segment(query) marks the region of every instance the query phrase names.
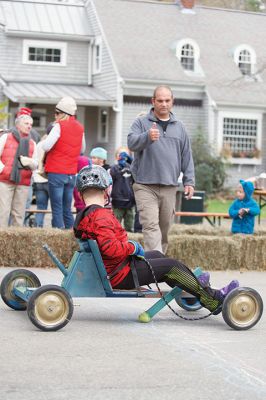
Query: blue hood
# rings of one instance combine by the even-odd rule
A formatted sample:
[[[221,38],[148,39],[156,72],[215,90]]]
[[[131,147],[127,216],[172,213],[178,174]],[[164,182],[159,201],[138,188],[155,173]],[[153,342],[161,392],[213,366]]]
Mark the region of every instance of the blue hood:
[[[250,198],[251,198],[254,191],[254,186],[252,182],[248,181],[240,180],[240,184],[241,184],[245,193],[245,198],[246,200],[250,200]]]

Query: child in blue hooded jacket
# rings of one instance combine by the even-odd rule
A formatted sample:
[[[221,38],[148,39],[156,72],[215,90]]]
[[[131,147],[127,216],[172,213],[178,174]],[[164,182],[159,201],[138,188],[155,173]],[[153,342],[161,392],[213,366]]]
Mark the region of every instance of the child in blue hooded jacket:
[[[237,189],[236,194],[236,200],[232,204],[229,209],[229,214],[231,218],[233,218],[231,230],[232,233],[237,233],[250,234],[254,233],[255,216],[260,214],[260,209],[257,203],[252,197],[254,190],[254,186],[252,182],[248,181],[240,180],[240,184]]]

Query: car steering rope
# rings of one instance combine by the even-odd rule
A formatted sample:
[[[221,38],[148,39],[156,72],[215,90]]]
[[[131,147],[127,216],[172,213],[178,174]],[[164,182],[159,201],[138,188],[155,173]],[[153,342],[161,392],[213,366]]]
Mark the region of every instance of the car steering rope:
[[[184,316],[180,314],[172,308],[166,300],[160,288],[157,280],[152,266],[147,259],[143,258],[143,259],[149,268],[153,276],[155,284],[161,297],[165,303],[168,308],[178,317],[184,320],[191,321],[201,320],[205,319],[214,314],[217,309],[211,312],[206,315],[199,317],[195,317],[189,318]]]

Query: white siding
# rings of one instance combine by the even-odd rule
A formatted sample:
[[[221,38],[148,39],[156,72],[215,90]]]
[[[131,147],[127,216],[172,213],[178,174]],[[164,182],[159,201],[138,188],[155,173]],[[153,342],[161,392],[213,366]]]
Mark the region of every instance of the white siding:
[[[115,113],[109,108],[109,139],[107,143],[99,142],[97,137],[98,123],[98,107],[90,107],[86,108],[84,128],[86,136],[86,149],[85,154],[88,156],[92,148],[97,147],[102,147],[106,149],[108,154],[107,162],[112,164],[114,162],[115,150]]]
[[[0,66],[0,73],[5,80],[14,81],[53,83],[87,84],[88,58],[88,43],[84,42],[68,42],[67,49],[67,59],[66,66],[34,65],[22,64],[22,56],[23,38],[5,37],[0,48],[1,54],[5,55],[3,64],[3,57]]]
[[[200,127],[204,133],[205,132],[206,126],[206,115],[204,109],[200,107],[189,107],[173,106],[173,111],[177,118],[183,122],[190,138],[196,135]],[[151,105],[144,103],[125,103],[124,106],[123,136],[123,145],[127,143],[127,135],[129,131],[130,127],[132,123],[139,113],[143,111],[147,112],[151,109]]]
[[[105,93],[114,98],[116,97],[117,93],[117,77],[108,48],[105,42],[104,37],[102,37],[103,41],[102,56],[102,69],[100,74],[93,75],[92,80],[94,86],[100,89]],[[89,23],[92,28],[93,32],[95,36],[104,36],[96,14],[94,7],[92,3],[88,3],[87,7],[88,17]]]

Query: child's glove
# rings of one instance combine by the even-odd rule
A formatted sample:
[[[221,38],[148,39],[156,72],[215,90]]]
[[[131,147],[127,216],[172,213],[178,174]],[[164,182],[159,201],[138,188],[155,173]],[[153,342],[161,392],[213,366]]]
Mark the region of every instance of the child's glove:
[[[135,248],[133,252],[132,251],[131,255],[134,255],[141,258],[144,258],[145,254],[144,250],[141,244],[133,240],[129,240],[129,243],[133,244]]]
[[[124,168],[126,164],[126,160],[124,159],[119,159],[118,161],[118,165],[122,168]]]
[[[125,167],[126,163],[129,163],[129,165],[132,161],[132,157],[128,155],[129,154],[125,152],[121,152],[119,155],[118,163],[122,168]]]

